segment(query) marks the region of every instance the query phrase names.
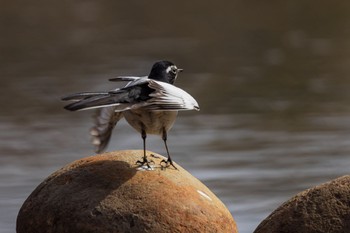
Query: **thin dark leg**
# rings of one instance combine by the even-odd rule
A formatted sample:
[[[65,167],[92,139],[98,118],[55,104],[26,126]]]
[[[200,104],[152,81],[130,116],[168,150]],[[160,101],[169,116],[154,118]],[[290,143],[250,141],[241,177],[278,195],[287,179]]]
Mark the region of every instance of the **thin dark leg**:
[[[146,130],[142,130],[141,137],[142,135],[143,143],[143,147],[144,153],[143,160],[146,161],[147,161],[146,152],[146,139],[147,135],[145,131]]]
[[[173,163],[168,149],[167,142],[167,133],[165,129],[163,129],[163,133],[162,138],[164,142],[167,153],[168,158],[167,159],[166,161],[164,160],[161,161],[162,164],[164,162],[166,165],[166,167],[169,167],[170,165],[174,167],[176,169],[177,169],[175,165]]]
[[[151,162],[153,161],[148,161],[146,154],[146,139],[147,135],[145,131],[146,130],[142,130],[141,134],[143,141],[143,159],[142,161],[138,160],[136,163],[136,164],[140,164],[140,166],[142,166],[146,164],[148,168],[151,168],[150,163]]]

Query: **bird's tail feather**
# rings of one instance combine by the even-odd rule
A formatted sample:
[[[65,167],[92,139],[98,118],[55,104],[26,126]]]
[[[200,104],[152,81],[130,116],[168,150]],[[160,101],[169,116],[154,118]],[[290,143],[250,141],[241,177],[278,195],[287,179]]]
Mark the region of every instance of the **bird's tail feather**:
[[[95,149],[96,153],[99,153],[103,152],[106,147],[107,146],[111,136],[112,131],[115,126],[119,120],[123,117],[123,113],[121,112],[115,112],[116,108],[116,107],[105,107],[107,108],[103,108],[97,109],[96,113],[94,117],[95,121],[95,126],[90,130],[90,134],[92,137],[92,143],[95,147]]]

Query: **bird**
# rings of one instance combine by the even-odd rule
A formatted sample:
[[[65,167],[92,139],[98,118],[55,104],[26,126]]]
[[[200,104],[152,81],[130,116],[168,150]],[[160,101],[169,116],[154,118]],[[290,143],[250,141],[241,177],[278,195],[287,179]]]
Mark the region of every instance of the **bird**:
[[[92,138],[92,142],[96,147],[95,153],[100,153],[104,151],[110,140],[112,132],[118,121],[124,117],[131,127],[140,133],[143,141],[143,155],[142,160],[138,160],[137,165],[150,167],[151,162],[146,155],[146,139],[148,134],[152,134],[161,136],[167,153],[167,159],[161,161],[161,166],[164,162],[165,167],[171,167],[178,169],[173,163],[167,144],[168,132],[172,127],[179,111],[188,110],[200,110],[198,103],[190,94],[174,85],[179,73],[183,71],[170,61],[163,60],[154,63],[148,76],[119,76],[108,81],[121,81],[128,82],[125,86],[108,91],[98,92],[82,92],[69,95],[62,98],[63,101],[71,101],[73,102],[63,107],[70,111],[76,111],[92,109],[96,109],[95,120],[95,125],[90,131]]]

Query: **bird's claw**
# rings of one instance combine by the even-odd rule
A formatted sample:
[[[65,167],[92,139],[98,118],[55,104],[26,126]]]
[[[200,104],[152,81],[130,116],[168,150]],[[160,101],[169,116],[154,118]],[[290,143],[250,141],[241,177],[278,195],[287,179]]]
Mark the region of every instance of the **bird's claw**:
[[[152,160],[148,160],[145,156],[142,161],[138,160],[139,161],[135,161],[137,162],[135,163],[141,167],[145,165],[147,166],[147,168],[151,169],[151,164],[154,164],[154,161]]]
[[[170,165],[177,170],[178,170],[176,166],[173,164],[172,160],[166,159],[168,160],[163,159],[160,163],[160,164],[162,168],[163,169],[168,168]],[[165,166],[162,165],[162,163],[165,163]]]

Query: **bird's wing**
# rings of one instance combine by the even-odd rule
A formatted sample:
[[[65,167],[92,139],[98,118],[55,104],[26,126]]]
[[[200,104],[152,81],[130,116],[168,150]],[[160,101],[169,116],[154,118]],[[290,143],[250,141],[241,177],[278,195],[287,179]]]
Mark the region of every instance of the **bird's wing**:
[[[139,78],[128,83],[125,87],[116,89],[108,92],[99,94],[93,93],[90,96],[89,93],[79,93],[78,96],[85,96],[80,100],[76,101],[64,107],[72,111],[83,110],[107,107],[114,107],[114,111],[121,112],[126,110],[142,108],[149,110],[166,110],[171,111],[199,109],[198,103],[196,101],[192,96],[183,90],[167,83],[146,78]],[[67,98],[76,100],[78,98]]]
[[[114,106],[116,111],[123,111],[133,108],[131,107],[135,104],[141,103],[151,98],[149,94],[155,91],[149,87],[149,79],[145,78],[139,78],[132,81],[122,88],[118,88],[114,90],[104,93],[104,92],[99,94],[88,92],[90,93],[80,93],[71,95],[67,97],[63,98],[63,100],[75,100],[74,102],[65,106],[64,108],[71,111],[84,110],[98,108],[106,107],[110,107]],[[80,96],[84,96],[83,97],[79,99]]]
[[[133,81],[145,78],[147,78],[147,76],[140,77],[136,76],[120,76],[113,78],[110,79],[108,80],[113,82],[116,81]]]
[[[139,85],[140,84],[144,83],[145,80],[147,80],[148,76],[136,77],[138,76],[118,76],[118,77],[110,79],[108,80],[111,81],[128,81],[128,83],[123,87],[125,88],[131,86]]]
[[[150,110],[175,110],[173,111],[182,110],[199,110],[199,106],[196,100],[189,94],[183,90],[170,84],[163,82],[153,80],[149,80],[149,88],[156,90],[148,95],[153,98],[146,101],[147,103],[143,107]]]
[[[95,96],[107,95],[109,93],[107,92],[80,92],[82,93],[77,93],[66,96],[62,98],[61,99],[61,100],[66,101],[78,101]]]
[[[112,106],[113,107],[108,107],[97,109],[96,113],[94,117],[95,121],[95,124],[90,131],[90,135],[92,136],[92,143],[95,147],[95,151],[96,153],[100,153],[104,151],[104,150],[108,144],[112,133],[112,131],[119,120],[123,117],[123,113],[121,112],[115,112],[116,107]]]

